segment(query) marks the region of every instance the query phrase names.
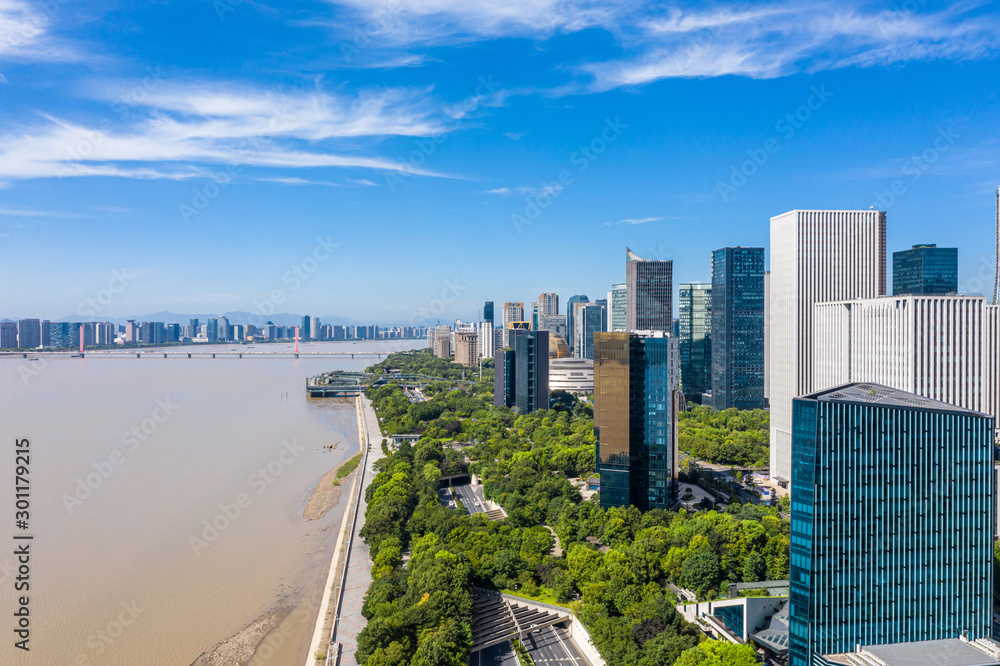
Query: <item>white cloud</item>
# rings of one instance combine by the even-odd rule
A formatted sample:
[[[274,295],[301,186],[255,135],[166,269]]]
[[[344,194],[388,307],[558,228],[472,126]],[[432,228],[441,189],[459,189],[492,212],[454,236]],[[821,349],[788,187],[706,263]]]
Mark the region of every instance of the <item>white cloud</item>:
[[[51,35],[52,23],[62,6],[61,2],[49,2],[33,4],[19,0],[0,0],[0,60],[62,61],[76,59],[77,55],[73,50]]]
[[[554,195],[559,193],[563,189],[559,184],[553,185],[546,185],[539,187],[518,186],[512,187],[503,187],[487,190],[486,194],[493,194],[504,197],[516,196],[525,197],[544,195]]]
[[[971,5],[956,6],[940,12],[896,10],[870,12],[841,3],[797,4],[782,2],[742,9],[670,10],[664,15],[639,21],[628,45],[633,53],[620,59],[584,65],[581,70],[593,78],[591,89],[605,90],[621,86],[640,85],[663,78],[737,75],[753,78],[774,78],[801,72],[812,72],[851,66],[871,67],[910,61],[942,59],[957,60],[994,56],[1000,46],[995,36],[1000,26],[996,16],[970,16]]]
[[[115,176],[140,179],[205,177],[222,165],[289,168],[339,167],[394,171],[422,175],[440,175],[363,151],[366,138],[372,144],[387,136],[428,136],[446,131],[420,91],[386,89],[364,92],[352,98],[319,92],[281,93],[200,84],[160,86],[138,101],[133,101],[126,122],[112,114],[98,122],[79,123],[43,114],[44,122],[16,132],[0,133],[0,180],[48,177]]]
[[[678,220],[691,219],[689,218],[670,216],[650,216],[652,217],[636,218],[627,218],[613,222],[606,222],[605,226],[638,225],[667,220]]]

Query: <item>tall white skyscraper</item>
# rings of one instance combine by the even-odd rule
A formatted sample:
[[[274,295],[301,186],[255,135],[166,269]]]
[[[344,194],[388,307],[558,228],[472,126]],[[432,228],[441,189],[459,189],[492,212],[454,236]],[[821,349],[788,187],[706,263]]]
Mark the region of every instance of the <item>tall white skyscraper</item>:
[[[876,383],[1000,418],[996,387],[998,352],[994,321],[992,345],[990,320],[1000,308],[988,307],[983,296],[937,296],[907,295],[815,304],[815,385],[821,389],[857,382]]]
[[[996,192],[995,220],[996,228],[995,271],[995,283],[993,299],[993,305],[1000,305],[1000,187]]]
[[[876,297],[886,294],[886,216],[884,212],[872,210],[794,210],[771,219],[771,273],[769,285],[769,320],[770,349],[775,351],[769,360],[769,388],[771,411],[770,473],[779,483],[788,484],[791,478],[792,401],[796,397],[808,394],[825,387],[815,387],[813,376],[814,322],[814,303]]]

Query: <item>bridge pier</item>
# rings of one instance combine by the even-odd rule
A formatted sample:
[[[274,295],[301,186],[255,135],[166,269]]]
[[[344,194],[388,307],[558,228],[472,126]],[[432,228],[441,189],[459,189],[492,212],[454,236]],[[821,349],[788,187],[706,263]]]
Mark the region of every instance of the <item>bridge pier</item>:
[[[163,358],[167,358],[167,354],[165,352],[163,355]]]
[[[241,352],[239,355],[240,360],[241,358],[242,360],[243,355]]]
[[[23,358],[27,358],[28,356],[28,354],[27,353],[23,353],[22,356]]]
[[[212,355],[213,360],[215,357],[216,359],[216,355],[214,352]]]
[[[140,353],[136,353],[136,358],[141,358],[141,354]]]
[[[191,358],[191,353],[188,353],[187,356],[189,358]]]
[[[299,354],[297,352],[294,354],[294,358],[297,359],[299,358]]]

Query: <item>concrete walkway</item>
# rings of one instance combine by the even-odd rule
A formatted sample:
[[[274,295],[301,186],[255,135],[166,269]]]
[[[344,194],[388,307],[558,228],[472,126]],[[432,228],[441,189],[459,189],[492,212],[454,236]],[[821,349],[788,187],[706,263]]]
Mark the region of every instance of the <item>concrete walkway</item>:
[[[332,563],[325,593],[306,666],[329,664],[353,666],[357,663],[354,657],[357,645],[357,636],[368,622],[361,614],[365,594],[371,581],[370,571],[372,564],[368,547],[358,534],[363,526],[366,508],[365,493],[375,475],[373,464],[382,457],[381,446],[382,436],[374,409],[364,395],[358,397],[359,440],[364,457],[360,476],[355,480],[336,549]],[[315,653],[327,654],[327,659],[322,661],[315,660]]]

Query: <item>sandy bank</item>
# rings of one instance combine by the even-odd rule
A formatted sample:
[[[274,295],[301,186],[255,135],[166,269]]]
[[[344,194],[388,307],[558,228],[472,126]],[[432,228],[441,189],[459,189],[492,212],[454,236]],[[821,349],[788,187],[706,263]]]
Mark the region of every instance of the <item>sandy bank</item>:
[[[284,606],[264,614],[238,633],[215,646],[210,653],[201,655],[191,666],[246,666],[252,659],[257,647],[266,636],[293,610],[294,606]]]

